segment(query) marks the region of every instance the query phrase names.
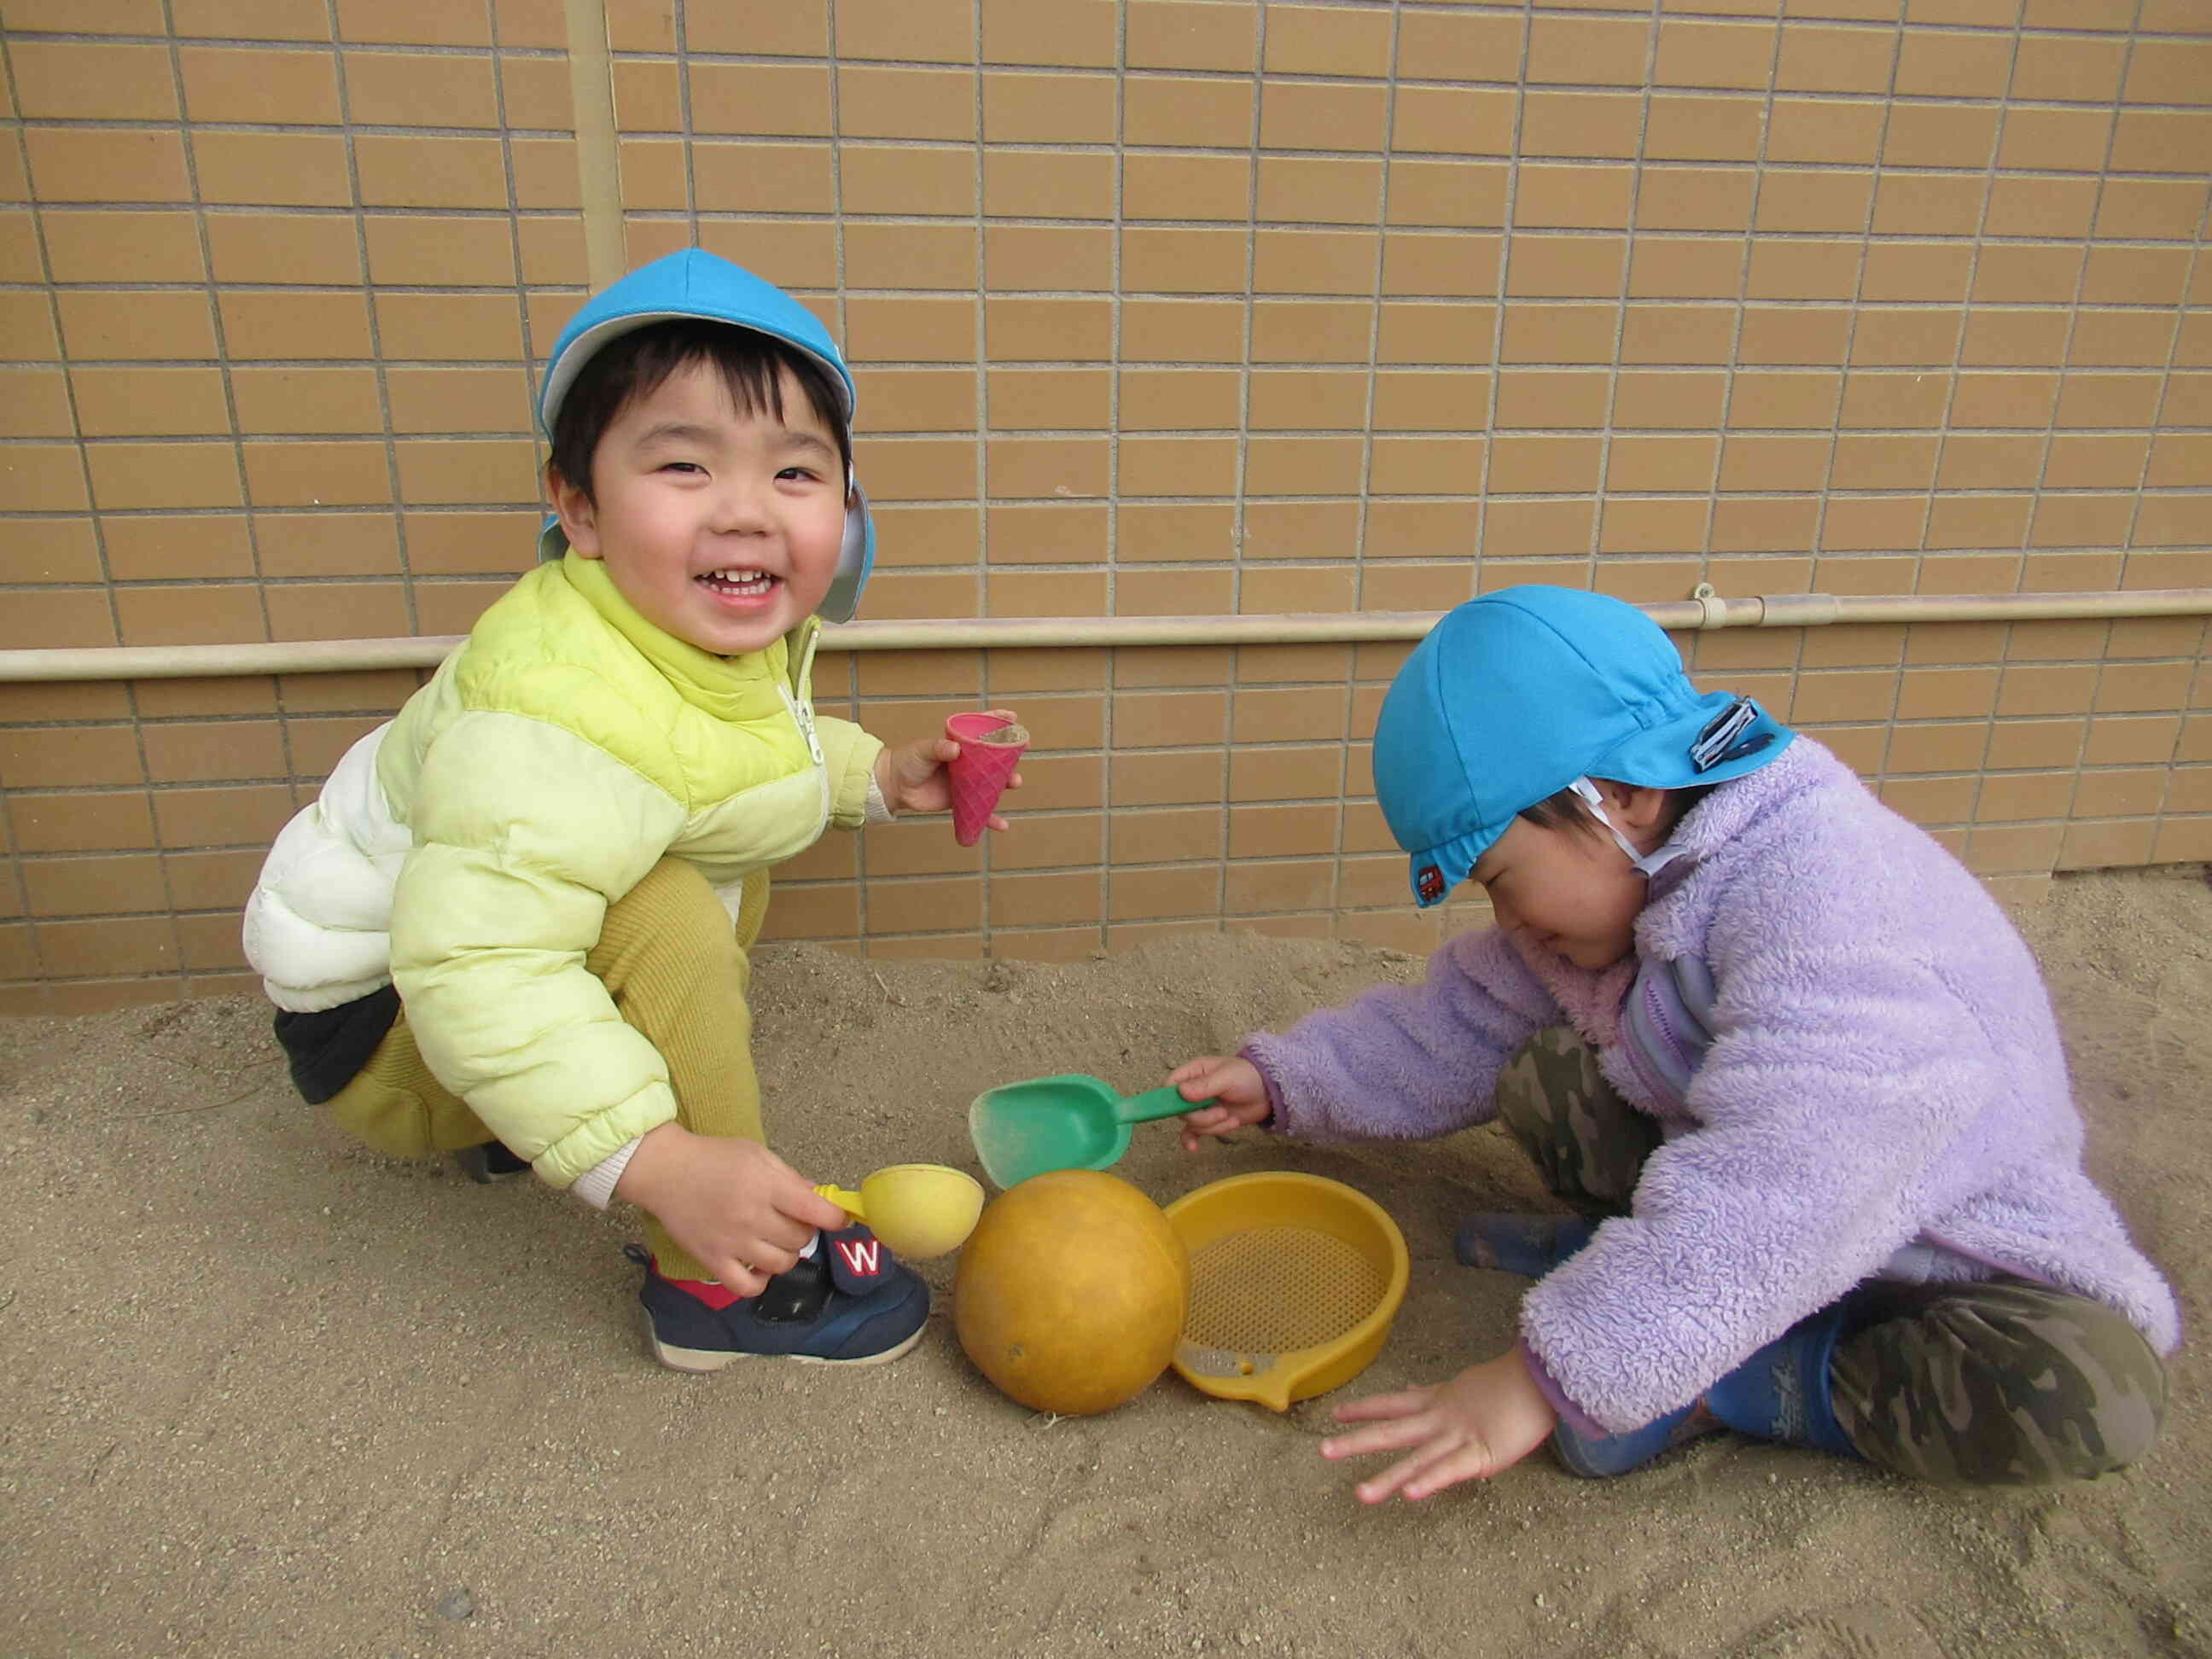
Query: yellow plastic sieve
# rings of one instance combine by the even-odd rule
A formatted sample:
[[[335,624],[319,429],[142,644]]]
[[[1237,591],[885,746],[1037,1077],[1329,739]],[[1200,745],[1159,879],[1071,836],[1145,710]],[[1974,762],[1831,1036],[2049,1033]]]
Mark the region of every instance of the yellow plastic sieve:
[[[1196,1189],[1165,1206],[1165,1216],[1189,1253],[1189,1307],[1171,1364],[1194,1387],[1217,1398],[1252,1400],[1278,1411],[1339,1386],[1360,1373],[1379,1352],[1407,1290],[1410,1263],[1401,1233],[1389,1214],[1364,1194],[1340,1182],[1298,1172],[1261,1172],[1231,1177]]]

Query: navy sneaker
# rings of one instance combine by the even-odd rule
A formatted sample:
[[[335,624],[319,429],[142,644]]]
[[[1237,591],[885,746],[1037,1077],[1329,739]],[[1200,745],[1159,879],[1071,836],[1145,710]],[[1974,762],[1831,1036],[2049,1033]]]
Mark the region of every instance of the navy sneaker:
[[[454,1162],[470,1180],[479,1184],[493,1184],[520,1176],[531,1171],[532,1165],[497,1139],[459,1149],[452,1154]]]
[[[1462,1264],[1504,1271],[1532,1279],[1540,1278],[1581,1249],[1592,1239],[1599,1223],[1579,1216],[1512,1212],[1478,1212],[1468,1217],[1455,1236],[1455,1254]]]
[[[626,1246],[626,1255],[647,1269],[640,1294],[648,1348],[665,1366],[691,1372],[714,1371],[744,1357],[785,1358],[815,1363],[869,1364],[892,1361],[913,1347],[922,1334],[929,1305],[928,1288],[863,1225],[823,1234],[816,1254],[771,1279],[759,1296],[740,1299],[719,1283],[670,1280],[641,1246]]]

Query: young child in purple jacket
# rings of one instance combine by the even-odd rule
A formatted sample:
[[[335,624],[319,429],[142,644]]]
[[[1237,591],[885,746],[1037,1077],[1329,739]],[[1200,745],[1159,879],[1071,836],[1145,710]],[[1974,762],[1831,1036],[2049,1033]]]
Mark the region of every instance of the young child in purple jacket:
[[[1419,1497],[1507,1468],[1546,1440],[1576,1474],[1615,1475],[1715,1427],[1823,1449],[1928,1480],[1985,1485],[2089,1479],[2142,1457],[2157,1437],[2179,1328],[2173,1296],[2081,1166],[2081,1129],[2051,1005],[2029,951],[1976,879],[1928,836],[1879,803],[1837,757],[1740,696],[1696,692],[1665,634],[1633,606],[1583,592],[1523,586],[1454,609],[1413,653],[1384,700],[1373,750],[1377,795],[1425,907],[1469,878],[1486,887],[1498,925],[1449,940],[1418,986],[1383,988],[1170,1073],[1192,1101],[1183,1144],[1256,1124],[1310,1140],[1434,1137],[1500,1116],[1577,1215],[1475,1215],[1458,1233],[1460,1260],[1532,1276],[1514,1346],[1441,1382],[1340,1405],[1324,1457],[1401,1454],[1357,1490],[1363,1501]]]

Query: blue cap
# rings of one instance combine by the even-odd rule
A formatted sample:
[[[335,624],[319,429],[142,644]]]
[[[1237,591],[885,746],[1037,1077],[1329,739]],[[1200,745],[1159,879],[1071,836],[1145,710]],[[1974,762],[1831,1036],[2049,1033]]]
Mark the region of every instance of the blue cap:
[[[1749,700],[1723,691],[1699,695],[1664,632],[1638,608],[1613,598],[1573,589],[1525,585],[1500,590],[1455,606],[1420,642],[1393,682],[1378,718],[1372,757],[1378,803],[1398,843],[1411,855],[1410,877],[1417,905],[1433,905],[1461,882],[1517,814],[1584,776],[1668,789],[1713,784],[1746,775],[1778,757],[1795,734]]]
[[[538,398],[538,423],[549,443],[562,400],[589,359],[611,341],[635,330],[668,320],[702,320],[722,323],[769,336],[817,360],[830,374],[849,447],[856,388],[832,337],[811,312],[780,288],[712,253],[694,247],[664,256],[628,274],[589,301],[563,329],[549,357]],[[831,622],[850,621],[872,565],[873,529],[865,495],[854,477],[848,477],[848,507],[840,562],[818,613]],[[548,519],[538,542],[541,559],[557,559],[568,550],[556,519]]]

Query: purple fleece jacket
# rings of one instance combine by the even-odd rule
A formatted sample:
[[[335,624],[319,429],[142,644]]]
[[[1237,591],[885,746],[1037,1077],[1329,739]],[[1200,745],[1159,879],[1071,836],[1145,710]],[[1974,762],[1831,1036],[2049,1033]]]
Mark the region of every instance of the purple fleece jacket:
[[[1672,841],[1687,854],[1660,872],[1636,926],[1636,955],[1596,974],[1488,930],[1456,936],[1433,957],[1423,984],[1382,988],[1247,1042],[1277,1104],[1272,1127],[1310,1140],[1431,1138],[1492,1118],[1498,1070],[1538,1029],[1569,1022],[1596,1048],[1605,1075],[1639,1110],[1661,1115],[1624,1054],[1619,1013],[1639,960],[1700,957],[1717,981],[1712,1044],[1636,1188],[1631,1215],[1605,1222],[1590,1245],[1536,1284],[1522,1303],[1522,1341],[1558,1397],[1599,1427],[1622,1432],[1691,1401],[1759,1347],[1881,1269],[1907,1243],[1931,1243],[1953,1277],[2001,1268],[2110,1304],[2165,1353],[2179,1341],[2174,1297],[2081,1165],[2081,1131],[2052,1010],[2030,951],[1977,880],[1930,838],[1882,805],[1826,749],[1801,735],[1769,766],[1716,788],[1679,823]]]

